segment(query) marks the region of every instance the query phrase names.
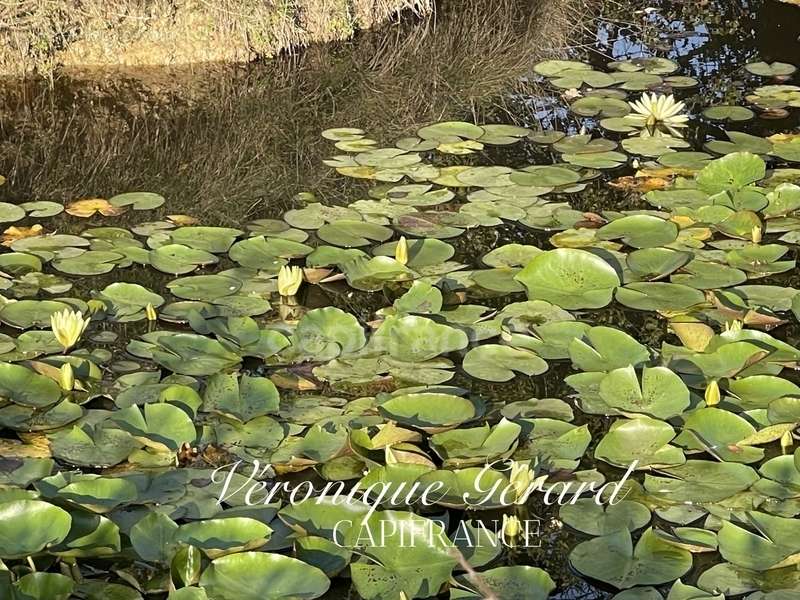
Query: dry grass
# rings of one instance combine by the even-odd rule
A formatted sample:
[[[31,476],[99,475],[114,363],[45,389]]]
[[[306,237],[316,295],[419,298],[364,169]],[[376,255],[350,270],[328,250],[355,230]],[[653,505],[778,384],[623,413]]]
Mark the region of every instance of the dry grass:
[[[245,69],[231,68],[183,77],[169,70],[169,83],[156,85],[118,77],[86,83],[58,77],[52,89],[34,85],[7,89],[0,127],[0,172],[9,178],[6,194],[14,200],[44,199],[65,200],[90,196],[104,196],[132,189],[147,189],[167,194],[171,211],[200,215],[208,222],[231,223],[244,218],[276,215],[290,204],[293,194],[310,189],[328,203],[354,197],[353,184],[322,166],[321,159],[336,151],[318,133],[331,126],[359,126],[386,144],[426,123],[443,118],[484,118],[488,112],[505,121],[510,119],[497,99],[510,90],[538,59],[558,53],[566,44],[584,6],[579,0],[558,0],[546,3],[546,15],[526,0],[473,0],[468,7],[444,4],[437,15],[360,37],[340,48],[315,44],[304,52]],[[165,71],[138,73],[155,82]]]
[[[17,74],[35,71],[49,74],[55,67],[172,65],[214,61],[242,61],[273,55],[283,49],[293,49],[313,42],[348,38],[357,30],[381,23],[408,9],[421,14],[431,10],[431,0],[0,0],[0,72]]]

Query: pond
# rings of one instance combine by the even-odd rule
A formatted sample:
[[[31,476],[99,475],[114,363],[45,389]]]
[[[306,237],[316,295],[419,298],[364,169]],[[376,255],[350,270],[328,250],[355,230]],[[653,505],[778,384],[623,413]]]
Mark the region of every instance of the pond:
[[[800,7],[774,0],[604,3],[604,7],[500,1],[441,5],[435,19],[408,18],[345,43],[314,47],[261,64],[62,74],[51,80],[6,81],[0,97],[0,221],[4,226],[0,271],[0,557],[0,597],[19,599],[493,598],[786,600],[800,592],[800,450],[795,451],[800,413],[800,286],[795,265],[800,223]],[[329,497],[339,483],[357,501],[338,503]]]

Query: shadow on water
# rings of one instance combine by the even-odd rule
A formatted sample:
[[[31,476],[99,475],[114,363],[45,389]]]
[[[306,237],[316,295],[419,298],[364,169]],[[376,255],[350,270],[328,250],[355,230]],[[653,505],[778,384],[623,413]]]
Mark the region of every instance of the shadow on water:
[[[5,201],[66,200],[96,196],[105,197],[132,189],[150,189],[168,196],[168,213],[190,213],[208,224],[237,224],[247,219],[277,216],[298,202],[293,196],[310,190],[324,203],[353,202],[366,192],[362,183],[338,176],[320,162],[330,154],[330,145],[319,137],[322,130],[335,126],[359,126],[382,143],[410,133],[423,123],[449,118],[491,122],[510,122],[574,132],[581,126],[559,97],[550,96],[526,78],[536,61],[573,41],[573,54],[604,66],[607,61],[655,54],[679,61],[685,73],[702,81],[688,103],[736,102],[744,93],[741,66],[754,59],[800,63],[800,9],[772,0],[709,0],[702,2],[607,2],[600,18],[584,20],[584,44],[576,46],[569,14],[576,4],[567,0],[535,3],[511,0],[442,4],[436,17],[421,22],[409,21],[338,44],[312,47],[300,54],[249,66],[208,66],[187,71],[150,71],[62,75],[52,81],[11,82],[4,87],[0,102],[0,170],[9,179],[3,191]],[[545,531],[542,547],[516,554],[512,561],[543,566],[559,584],[559,600],[608,599],[612,594],[585,582],[569,571],[567,554],[577,535],[559,528],[554,507],[536,507]],[[564,397],[570,392],[562,380],[568,371],[554,368],[546,377],[487,385],[464,378],[455,381],[492,400],[514,401],[534,397]],[[459,259],[467,264],[499,244],[513,242],[547,244],[547,234],[503,228],[482,229],[458,239]],[[667,335],[664,324],[652,315],[613,307],[590,314],[593,324],[611,323],[635,334],[650,346],[658,347]],[[564,199],[583,211],[642,207],[639,197],[617,191],[598,180],[585,191]],[[553,159],[540,149],[523,145],[487,151],[478,161],[519,166]],[[349,295],[346,301],[324,291],[315,303],[347,303],[347,310],[365,320],[386,300],[377,294]],[[783,130],[796,126],[796,121],[749,124],[752,132]],[[326,598],[354,598],[348,582],[339,580]],[[698,127],[689,137],[700,146],[710,130]],[[601,430],[607,425],[598,420],[590,425]]]

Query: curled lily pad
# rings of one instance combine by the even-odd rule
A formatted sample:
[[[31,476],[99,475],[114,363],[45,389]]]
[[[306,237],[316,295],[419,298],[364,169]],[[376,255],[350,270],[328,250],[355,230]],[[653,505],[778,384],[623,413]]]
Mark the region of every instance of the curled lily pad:
[[[615,296],[618,302],[628,307],[640,310],[673,311],[684,311],[693,306],[702,304],[705,300],[704,294],[699,290],[685,285],[657,282],[642,282],[629,284],[617,289]]]

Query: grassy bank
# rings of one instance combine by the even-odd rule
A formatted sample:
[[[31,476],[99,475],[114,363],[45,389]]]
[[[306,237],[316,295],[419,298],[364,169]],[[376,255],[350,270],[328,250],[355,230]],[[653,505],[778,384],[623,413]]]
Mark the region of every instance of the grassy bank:
[[[432,0],[17,0],[9,3],[0,3],[0,73],[50,72],[54,67],[176,65],[204,62],[235,61],[240,62],[274,55],[281,50],[298,48],[316,41],[329,41],[349,38],[355,31],[385,22],[405,9],[424,14],[432,9]]]
[[[540,57],[551,56],[570,42],[577,22],[586,14],[582,0],[477,0],[466,3],[442,3],[435,16],[369,33],[343,44],[313,45],[295,57],[283,57],[244,69],[234,68],[209,72],[145,69],[129,80],[115,76],[84,81],[62,76],[42,85],[7,86],[0,100],[0,173],[9,178],[0,193],[12,202],[39,199],[66,201],[81,197],[105,197],[131,189],[156,190],[168,197],[173,210],[192,213],[210,224],[274,215],[287,208],[296,193],[312,189],[323,202],[336,203],[355,194],[321,162],[332,150],[319,133],[330,126],[364,127],[376,140],[389,142],[423,124],[450,117],[490,121],[514,120],[520,113],[504,109],[504,98],[531,95],[522,78]]]

